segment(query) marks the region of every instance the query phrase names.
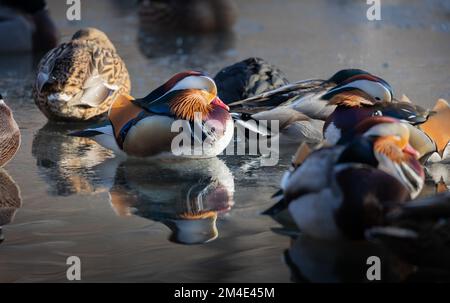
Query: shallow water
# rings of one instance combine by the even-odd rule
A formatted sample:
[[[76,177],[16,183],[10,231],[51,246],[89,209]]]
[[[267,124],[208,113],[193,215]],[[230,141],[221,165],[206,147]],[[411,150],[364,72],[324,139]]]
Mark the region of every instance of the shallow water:
[[[65,136],[74,126],[46,125],[46,119],[36,108],[31,98],[31,86],[36,58],[26,55],[0,56],[0,91],[14,111],[22,132],[22,147],[15,159],[5,169],[21,189],[22,203],[11,223],[3,227],[4,242],[0,244],[0,282],[33,282],[66,281],[66,257],[74,255],[82,258],[82,281],[227,282],[291,282],[291,271],[282,261],[282,255],[291,245],[289,238],[275,234],[269,228],[278,226],[272,219],[258,215],[271,205],[270,196],[275,192],[282,173],[287,167],[295,147],[283,147],[279,166],[259,168],[257,156],[223,157],[201,164],[166,166],[153,164],[119,163],[109,152],[88,141]],[[64,1],[49,1],[52,14],[66,39],[80,27],[95,26],[107,32],[127,65],[133,82],[133,96],[143,96],[175,72],[187,69],[202,69],[213,75],[226,65],[251,56],[259,56],[280,67],[291,81],[309,78],[325,78],[337,70],[348,67],[364,68],[382,76],[394,86],[397,95],[405,93],[418,104],[431,107],[438,97],[450,98],[450,6],[446,0],[409,1],[398,0],[383,4],[381,22],[367,22],[365,1],[347,0],[334,1],[258,0],[238,1],[240,18],[232,34],[223,36],[159,38],[145,35],[139,28],[135,10],[127,1],[83,1],[82,22],[67,22]],[[179,233],[172,233],[186,215],[195,213],[196,207],[209,210],[203,215],[207,226],[217,216],[217,232],[213,227],[199,238]],[[202,194],[204,205],[190,205],[191,198]],[[208,241],[205,245],[184,245],[188,242]],[[439,168],[448,173],[448,167]]]

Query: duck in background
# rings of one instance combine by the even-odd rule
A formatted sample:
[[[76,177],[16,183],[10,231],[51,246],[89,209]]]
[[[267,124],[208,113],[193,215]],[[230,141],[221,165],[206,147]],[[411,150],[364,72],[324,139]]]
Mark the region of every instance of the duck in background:
[[[217,95],[217,89],[214,80],[200,72],[192,71],[175,74],[164,84],[143,98],[134,100],[129,96],[122,96],[116,99],[109,112],[109,120],[101,125],[92,127],[83,131],[72,133],[71,136],[87,137],[91,138],[103,146],[114,151],[118,155],[124,155],[143,158],[151,157],[170,158],[208,158],[217,156],[225,149],[233,138],[234,130],[234,125],[227,106],[223,103]],[[174,121],[181,122],[179,129],[172,130]],[[179,144],[172,143],[178,138],[180,140]]]
[[[350,144],[321,148],[309,154],[298,152],[293,162],[293,168],[285,174],[281,182],[281,189],[274,197],[280,201],[264,214],[279,217],[288,210],[291,217],[301,231],[311,236],[323,239],[347,238],[352,239],[364,239],[364,231],[373,226],[384,226],[386,214],[419,195],[424,183],[424,171],[417,158],[418,154],[409,144],[409,131],[408,127],[394,119],[386,117],[375,117],[364,120],[359,127],[364,135],[356,137]]]
[[[237,19],[237,8],[233,0],[139,0],[139,19],[141,27],[147,27],[156,32],[182,32],[205,33],[228,31],[231,30]]]
[[[2,232],[2,227],[12,222],[17,210],[22,206],[22,200],[19,188],[12,178],[9,176],[7,172],[0,168],[0,243],[4,241],[4,238]]]
[[[290,83],[289,82],[284,74],[279,68],[260,58],[255,57],[251,57],[224,68],[218,72],[214,78],[218,88],[218,93],[222,100],[227,104],[243,100],[286,85]]]
[[[35,102],[39,108],[47,117],[51,121],[79,122],[97,119],[104,117],[116,97],[122,94],[129,94],[131,88],[129,75],[125,64],[118,54],[114,46],[104,32],[94,28],[86,28],[77,31],[69,42],[63,44],[47,53],[40,62],[33,91]]]
[[[234,204],[234,181],[233,176],[225,163],[217,158],[211,158],[194,162],[184,161],[174,164],[169,162],[150,162],[146,163],[129,161],[125,162],[118,167],[115,178],[114,184],[110,191],[110,203],[117,215],[124,217],[134,215],[162,223],[172,230],[169,240],[176,243],[188,245],[206,243],[218,238],[217,219],[227,213]]]
[[[2,96],[0,94],[0,168],[7,164],[16,154],[20,146],[21,142],[21,135],[19,127],[14,119],[13,114],[11,110],[4,101]]]
[[[0,52],[27,52],[31,51],[38,52],[45,52],[55,47],[58,42],[59,34],[57,29],[49,14],[45,0],[0,0],[0,40],[8,42],[0,44]]]

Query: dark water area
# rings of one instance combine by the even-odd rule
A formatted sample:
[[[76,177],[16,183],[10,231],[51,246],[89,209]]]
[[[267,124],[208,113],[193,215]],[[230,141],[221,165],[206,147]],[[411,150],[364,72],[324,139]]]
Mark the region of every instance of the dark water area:
[[[298,251],[289,263],[301,267],[309,280],[339,281],[353,279],[353,273],[337,254],[321,254],[332,249],[324,245],[309,245],[310,251],[302,248],[306,240],[299,239],[295,242],[272,231],[278,224],[260,213],[272,205],[270,197],[277,189],[282,174],[288,167],[296,146],[282,146],[279,165],[272,167],[260,167],[259,156],[228,156],[187,164],[121,162],[110,152],[88,140],[65,136],[68,132],[80,126],[51,125],[35,106],[30,93],[38,58],[27,54],[0,55],[0,91],[12,109],[22,132],[22,146],[16,157],[4,169],[22,193],[16,209],[7,213],[2,231],[4,240],[0,245],[0,282],[66,282],[67,256],[79,256],[82,261],[82,279],[86,282],[211,282],[288,282],[299,279],[298,272],[286,265],[286,250]],[[401,0],[383,1],[381,22],[369,22],[366,18],[366,1],[346,0],[299,1],[295,0],[252,0],[238,1],[239,19],[231,33],[205,36],[156,35],[147,33],[139,25],[136,9],[130,1],[83,1],[82,20],[78,22],[67,22],[65,1],[51,0],[48,7],[65,40],[79,28],[88,26],[97,27],[108,34],[126,63],[132,80],[132,95],[139,97],[145,95],[175,73],[187,69],[203,70],[213,76],[223,67],[252,56],[262,57],[280,68],[290,81],[312,78],[326,78],[339,69],[351,67],[362,68],[381,76],[393,85],[396,95],[406,94],[416,103],[430,108],[438,98],[450,98],[450,3],[443,0]],[[411,270],[403,267],[393,280],[402,280]],[[196,226],[191,225],[192,217],[202,222]],[[448,166],[438,167],[444,174],[448,174]],[[426,192],[434,192],[431,185]]]

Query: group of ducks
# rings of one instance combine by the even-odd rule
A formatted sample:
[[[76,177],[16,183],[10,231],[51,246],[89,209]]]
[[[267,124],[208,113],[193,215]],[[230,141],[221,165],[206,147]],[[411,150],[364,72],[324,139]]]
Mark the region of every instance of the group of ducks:
[[[390,226],[394,215],[419,209],[441,210],[441,212],[426,211],[429,220],[444,219],[448,214],[448,195],[437,196],[433,203],[409,202],[419,196],[425,181],[424,163],[429,162],[444,161],[448,154],[447,146],[450,140],[450,107],[445,100],[439,100],[433,110],[427,110],[415,105],[404,95],[401,101],[394,98],[393,89],[385,80],[360,69],[341,70],[327,80],[313,79],[290,84],[277,69],[259,59],[252,58],[223,69],[214,79],[200,72],[190,71],[178,73],[144,97],[135,99],[130,94],[130,78],[124,62],[105,33],[91,27],[76,32],[71,40],[50,51],[40,62],[34,87],[35,103],[50,121],[67,122],[101,121],[97,124],[70,135],[91,138],[119,156],[145,158],[175,157],[172,142],[177,133],[172,132],[173,121],[187,120],[193,140],[210,142],[200,154],[192,153],[186,158],[210,158],[221,154],[233,138],[235,125],[249,126],[249,122],[256,123],[273,120],[279,121],[280,128],[261,135],[297,143],[303,142],[293,160],[292,167],[283,177],[280,190],[274,197],[278,200],[276,205],[265,213],[287,221],[307,235],[323,239],[347,238],[364,239],[372,228],[391,227],[382,231],[401,236],[415,233]],[[0,100],[0,166],[6,164],[14,155],[20,144],[20,133],[10,109]],[[214,128],[207,127],[209,121],[218,121]],[[201,137],[192,130],[197,127],[201,129]],[[225,96],[225,103],[218,96]],[[181,148],[194,148],[190,145]]]

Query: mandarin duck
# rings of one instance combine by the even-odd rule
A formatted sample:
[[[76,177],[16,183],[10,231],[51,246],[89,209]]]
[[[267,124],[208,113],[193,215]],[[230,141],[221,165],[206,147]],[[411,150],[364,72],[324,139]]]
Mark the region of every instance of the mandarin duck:
[[[286,173],[281,182],[281,190],[273,197],[280,201],[263,214],[276,216],[287,211],[299,229],[309,235],[317,238],[332,239],[344,237],[351,239],[363,239],[365,230],[373,226],[384,225],[384,214],[400,206],[418,195],[424,185],[424,171],[417,158],[418,154],[409,144],[409,131],[408,127],[394,119],[386,117],[375,117],[364,120],[358,128],[364,131],[362,136],[357,137],[348,144],[321,148],[308,155],[297,154],[292,169]]]
[[[323,140],[322,130],[324,126],[324,122],[335,110],[336,106],[330,103],[330,99],[337,98],[341,95],[346,95],[354,91],[360,92],[370,96],[374,102],[392,102],[392,89],[386,81],[365,71],[357,69],[340,70],[328,80],[307,80],[283,86],[278,88],[244,100],[230,103],[229,105],[235,117],[237,124],[249,129],[255,131],[251,124],[258,123],[262,120],[279,120],[282,138],[296,142],[307,141],[313,143],[317,143]]]
[[[108,121],[100,125],[92,127],[80,132],[74,132],[72,136],[90,137],[103,146],[114,151],[118,155],[124,154],[133,157],[158,157],[207,158],[217,156],[228,146],[234,135],[234,125],[227,105],[223,103],[217,95],[217,87],[212,79],[199,72],[187,71],[175,75],[164,84],[143,98],[134,100],[129,96],[122,96],[115,101],[110,110]],[[185,123],[174,128],[174,122],[182,122]]]
[[[45,55],[39,65],[33,93],[36,104],[50,121],[60,121],[77,122],[97,119],[105,116],[109,108],[116,97],[122,94],[129,94],[131,88],[129,75],[125,64],[117,53],[116,49],[104,32],[94,28],[86,28],[75,33],[70,41],[62,44]]]
[[[156,32],[180,32],[203,33],[226,31],[230,30],[236,21],[237,9],[235,3],[231,0],[140,0],[139,13],[139,17],[140,27],[150,29]]]
[[[404,101],[388,102],[374,102],[366,93],[353,91],[351,94],[343,94],[331,98],[330,103],[337,106],[334,112],[329,116],[324,125],[323,132],[325,140],[330,144],[336,144],[341,141],[351,140],[354,135],[356,125],[368,117],[377,116],[386,116],[395,118],[402,121],[408,122],[407,126],[410,130],[410,144],[419,152],[421,161],[426,162],[429,158],[440,160],[445,159],[446,155],[446,147],[450,139],[450,108],[448,104],[445,100],[439,100],[433,110],[429,110],[413,104],[404,96]]]
[[[216,158],[199,160],[194,163],[187,161],[176,162],[176,166],[171,162],[151,162],[145,163],[128,161],[121,164],[117,169],[114,183],[109,193],[111,206],[118,216],[129,216],[134,215],[162,223],[172,230],[169,240],[181,244],[201,244],[212,241],[218,237],[216,222],[219,217],[229,212],[234,204],[234,180],[232,174],[224,162]]]
[[[2,96],[0,94],[0,167],[2,167],[8,163],[15,155],[20,147],[21,141],[21,135],[19,127],[14,119],[13,114],[11,110],[4,101]]]
[[[22,204],[22,200],[19,188],[12,178],[9,176],[7,172],[0,168],[0,244],[4,239],[2,233],[2,226],[6,225],[12,222],[14,218],[16,211],[20,208]]]

